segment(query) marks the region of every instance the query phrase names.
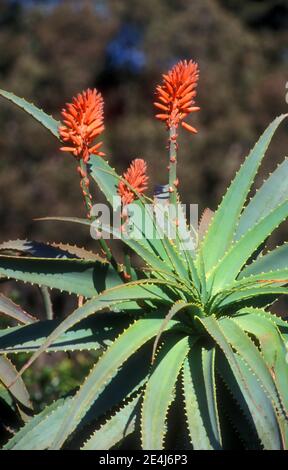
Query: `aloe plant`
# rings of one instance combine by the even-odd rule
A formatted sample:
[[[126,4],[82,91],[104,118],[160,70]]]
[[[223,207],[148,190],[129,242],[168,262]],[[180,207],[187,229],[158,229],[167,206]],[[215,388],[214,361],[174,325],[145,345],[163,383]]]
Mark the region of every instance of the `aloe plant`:
[[[176,237],[172,240],[162,232],[148,210],[146,197],[138,192],[136,204],[162,237],[122,237],[123,244],[142,258],[142,267],[133,270],[130,264],[121,265],[106,252],[106,257],[67,245],[55,246],[20,241],[8,242],[0,248],[0,276],[77,294],[86,300],[64,320],[29,321],[0,331],[0,353],[3,361],[12,353],[33,353],[14,380],[7,376],[4,386],[13,393],[13,387],[22,385],[20,375],[44,352],[100,349],[100,357],[84,382],[73,396],[56,401],[34,416],[4,445],[4,449],[58,449],[62,448],[101,449],[126,448],[131,445],[144,449],[186,448],[212,450],[230,448],[230,430],[245,448],[288,449],[288,322],[267,310],[279,297],[288,293],[288,247],[286,243],[268,252],[265,248],[269,235],[288,217],[288,165],[285,159],[249,200],[247,198],[259,167],[275,131],[287,115],[281,115],[270,124],[246,158],[215,212],[206,211],[199,227],[199,242],[196,246],[189,231],[194,250],[184,250],[183,226],[176,224]],[[111,205],[121,178],[103,157],[91,153],[81,171],[97,184]],[[0,91],[1,95],[31,115],[59,139],[59,122],[34,106],[8,92]],[[61,219],[67,222],[85,224],[89,230],[95,223],[94,217],[79,219],[70,217]],[[173,175],[171,192],[177,192],[175,161],[172,154]],[[120,237],[120,232],[107,224],[105,231]],[[176,151],[172,130],[170,134],[170,154]],[[138,234],[143,229],[134,221]],[[176,222],[170,218],[169,224]]]

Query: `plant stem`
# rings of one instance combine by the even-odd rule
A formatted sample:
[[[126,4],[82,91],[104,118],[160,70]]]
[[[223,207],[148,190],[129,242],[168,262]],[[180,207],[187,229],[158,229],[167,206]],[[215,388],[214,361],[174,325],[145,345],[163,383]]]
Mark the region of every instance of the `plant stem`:
[[[176,129],[173,125],[169,130],[169,200],[170,204],[177,204],[177,188],[178,184],[177,177],[177,154]]]
[[[92,208],[92,201],[91,203],[92,197],[89,188],[89,182],[87,172],[87,166],[81,158],[78,170],[80,175],[80,185],[82,192],[87,212],[87,213],[88,218],[92,218],[90,213]]]
[[[81,158],[79,168],[80,179],[81,177],[80,184],[83,195],[88,217],[92,221],[96,219],[91,216],[92,202],[92,197],[90,193],[89,186],[89,181],[87,171],[87,164]],[[99,242],[102,249],[106,256],[108,261],[112,264],[118,272],[118,264],[114,258],[110,249],[106,242],[103,238],[99,238]]]

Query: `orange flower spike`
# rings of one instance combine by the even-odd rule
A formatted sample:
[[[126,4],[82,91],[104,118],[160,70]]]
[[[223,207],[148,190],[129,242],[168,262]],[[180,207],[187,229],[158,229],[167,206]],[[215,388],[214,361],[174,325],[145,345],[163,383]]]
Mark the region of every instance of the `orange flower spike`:
[[[180,123],[187,130],[193,133],[198,132],[195,128],[183,121],[190,113],[198,111],[199,107],[194,106],[194,99],[196,95],[196,89],[199,76],[199,71],[198,64],[191,60],[189,61],[185,60],[177,63],[167,74],[163,74],[163,84],[156,87],[157,101],[154,103],[155,107],[166,112],[164,113],[156,114],[156,118],[160,120],[165,121],[168,128],[171,129],[172,127],[177,128]]]
[[[125,181],[121,180],[118,185],[118,194],[121,198],[122,204],[125,205],[132,203],[138,196],[133,192],[132,188],[141,195],[148,187],[148,177],[146,173],[147,169],[147,163],[142,159],[134,159],[127,170],[123,175],[123,179],[125,179],[131,187],[128,186]]]
[[[85,164],[93,153],[104,157],[104,153],[99,151],[102,142],[95,144],[94,141],[104,130],[103,115],[103,110],[104,104],[102,96],[96,89],[89,89],[72,98],[72,103],[67,103],[65,108],[61,112],[63,119],[63,124],[59,128],[59,133],[62,141],[70,145],[62,146],[60,150],[72,152],[78,159],[82,158]]]

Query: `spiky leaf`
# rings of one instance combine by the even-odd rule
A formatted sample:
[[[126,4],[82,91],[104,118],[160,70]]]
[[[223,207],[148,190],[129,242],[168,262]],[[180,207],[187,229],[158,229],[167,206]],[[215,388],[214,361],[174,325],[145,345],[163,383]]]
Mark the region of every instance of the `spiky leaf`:
[[[80,295],[89,298],[106,289],[122,283],[120,276],[108,263],[73,259],[53,259],[10,256],[0,256],[0,274],[8,278],[11,278],[33,284],[45,286]]]
[[[145,450],[159,450],[163,449],[164,439],[166,432],[166,419],[168,410],[173,398],[173,390],[175,386],[177,378],[182,366],[183,362],[189,351],[189,344],[188,337],[180,337],[174,336],[167,344],[165,343],[157,357],[155,366],[147,383],[143,399],[142,416],[141,420],[142,448]]]
[[[52,449],[56,449],[60,448],[67,438],[85,415],[104,389],[118,372],[123,363],[132,355],[144,344],[156,334],[161,323],[161,319],[157,318],[147,318],[138,320],[121,335],[116,340],[104,353],[74,398],[66,417],[51,447]],[[170,327],[173,327],[172,321]]]
[[[58,128],[60,124],[60,122],[56,120],[51,116],[47,115],[44,111],[40,109],[33,104],[28,102],[24,98],[20,98],[13,94],[4,90],[0,90],[0,95],[16,105],[30,115],[52,133],[55,137],[59,138]]]
[[[201,246],[201,250],[204,256],[206,272],[209,272],[213,267],[223,256],[232,242],[242,208],[247,196],[256,173],[271,140],[277,128],[287,115],[281,115],[270,124],[252,150],[231,184],[215,214]]]

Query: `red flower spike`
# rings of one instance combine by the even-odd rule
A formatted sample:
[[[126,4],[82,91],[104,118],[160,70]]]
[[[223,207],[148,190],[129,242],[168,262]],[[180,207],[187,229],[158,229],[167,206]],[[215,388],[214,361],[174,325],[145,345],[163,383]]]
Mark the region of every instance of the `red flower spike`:
[[[62,109],[63,124],[59,128],[59,133],[62,141],[69,144],[69,146],[64,146],[59,149],[65,151],[72,152],[78,159],[82,158],[86,164],[91,154],[96,154],[100,156],[104,156],[103,152],[99,152],[102,142],[95,144],[94,141],[104,130],[103,117],[103,106],[104,104],[102,96],[96,89],[89,89],[79,94],[73,98],[72,103],[67,103],[66,108]]]
[[[146,175],[147,167],[146,162],[142,159],[134,159],[127,170],[123,175],[123,177],[129,184],[134,190],[141,194],[147,189],[148,185],[148,176]],[[121,180],[118,185],[118,194],[120,195],[123,206],[129,204],[137,198],[137,195],[129,188],[125,182]]]
[[[193,133],[198,132],[195,128],[183,121],[190,113],[199,111],[199,107],[194,106],[194,99],[196,95],[196,89],[199,76],[199,71],[198,64],[191,60],[189,61],[184,60],[177,63],[167,74],[163,74],[163,84],[156,87],[157,102],[154,102],[155,107],[165,112],[164,113],[156,114],[156,118],[165,122],[169,129],[173,127],[177,128],[180,122],[185,129]]]

